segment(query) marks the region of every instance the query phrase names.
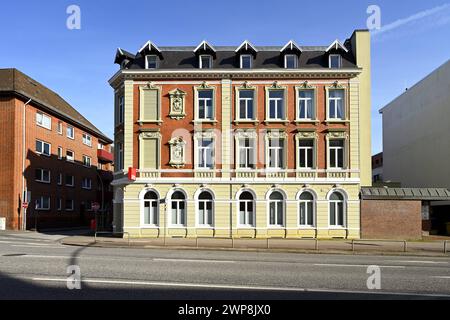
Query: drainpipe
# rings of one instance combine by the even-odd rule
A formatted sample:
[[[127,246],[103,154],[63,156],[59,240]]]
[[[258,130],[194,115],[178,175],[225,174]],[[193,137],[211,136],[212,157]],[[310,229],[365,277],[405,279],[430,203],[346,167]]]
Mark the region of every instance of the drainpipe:
[[[33,99],[29,99],[23,106],[23,115],[22,142],[23,151],[22,168],[22,203],[27,200],[28,200],[28,191],[26,187],[25,174],[26,151],[26,106],[30,104],[32,100]],[[22,230],[26,230],[27,226],[26,215],[27,209],[23,208],[22,221]]]

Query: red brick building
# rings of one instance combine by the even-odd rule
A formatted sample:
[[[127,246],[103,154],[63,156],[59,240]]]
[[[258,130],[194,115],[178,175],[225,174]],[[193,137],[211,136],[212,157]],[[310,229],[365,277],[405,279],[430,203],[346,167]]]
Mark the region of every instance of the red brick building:
[[[100,131],[57,94],[19,71],[15,69],[1,69],[0,74],[0,143],[2,150],[0,157],[0,218],[6,218],[6,228],[15,230],[19,229],[65,227],[87,225],[94,216],[92,202],[104,203],[103,213],[110,209],[111,194],[109,187],[112,177],[112,165],[111,140]]]

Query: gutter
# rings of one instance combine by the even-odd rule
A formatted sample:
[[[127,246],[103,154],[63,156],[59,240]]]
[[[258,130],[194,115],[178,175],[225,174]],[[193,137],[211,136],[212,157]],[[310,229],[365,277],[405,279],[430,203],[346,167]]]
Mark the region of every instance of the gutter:
[[[28,200],[28,193],[26,185],[25,177],[25,173],[26,151],[26,106],[30,104],[32,101],[31,97],[23,106],[23,121],[22,126],[23,124],[22,133],[22,147],[23,151],[22,168],[22,202]],[[27,224],[26,217],[26,213],[27,209],[23,208],[22,219],[22,230],[24,230],[25,231],[27,227],[26,222]]]

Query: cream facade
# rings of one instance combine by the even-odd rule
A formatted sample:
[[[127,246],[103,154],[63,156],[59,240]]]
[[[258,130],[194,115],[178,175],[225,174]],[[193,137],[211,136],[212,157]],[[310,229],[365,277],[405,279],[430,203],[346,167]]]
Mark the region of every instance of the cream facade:
[[[116,232],[125,232],[136,238],[181,237],[288,238],[337,238],[356,239],[360,237],[360,186],[371,184],[371,173],[370,141],[370,116],[370,54],[370,40],[367,31],[355,31],[351,38],[339,46],[319,49],[289,45],[281,49],[252,47],[249,42],[232,52],[229,48],[215,48],[206,42],[192,50],[180,48],[180,57],[190,54],[195,57],[211,56],[212,69],[199,69],[205,62],[187,69],[169,65],[174,57],[173,48],[160,48],[149,42],[136,56],[119,49],[116,59],[122,69],[109,81],[115,92],[116,140],[116,170],[114,182],[114,226]],[[303,56],[323,54],[325,64],[314,67],[304,66]],[[153,69],[135,67],[150,55],[158,57],[159,65]],[[265,55],[281,55],[280,66],[262,67]],[[342,68],[332,68],[327,65],[330,53],[342,55]],[[252,69],[242,69],[240,53],[254,56]],[[220,67],[227,54],[236,54],[236,67]],[[284,65],[287,55],[297,55],[295,67]],[[136,171],[136,180],[127,176],[129,168]],[[302,90],[310,90],[315,94],[304,99]]]

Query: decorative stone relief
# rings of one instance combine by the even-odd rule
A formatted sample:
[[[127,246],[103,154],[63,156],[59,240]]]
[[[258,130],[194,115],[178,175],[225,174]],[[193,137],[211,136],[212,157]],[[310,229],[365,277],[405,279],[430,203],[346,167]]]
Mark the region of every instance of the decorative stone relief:
[[[237,138],[243,139],[247,138],[251,138],[255,139],[257,136],[257,134],[255,130],[245,130],[239,129],[241,130],[236,130],[235,134]]]
[[[184,167],[186,163],[185,158],[185,149],[186,143],[183,139],[182,137],[175,137],[169,141],[170,149],[170,160],[169,165],[176,168],[180,168]]]
[[[267,131],[266,136],[269,139],[283,139],[287,138],[287,133],[285,131],[275,130],[269,130],[271,131]]]
[[[185,99],[186,93],[180,89],[176,89],[169,92],[170,102],[170,108],[169,117],[173,119],[179,120],[184,118],[186,117],[185,108]]]
[[[312,131],[304,131],[297,133],[296,136],[297,139],[315,139],[317,136],[316,132]]]
[[[329,139],[347,139],[348,137],[348,133],[344,131],[333,131],[335,132],[331,132],[327,133],[326,138]]]
[[[160,139],[161,137],[161,135],[159,131],[147,131],[145,132],[141,132],[139,136],[141,140],[142,139]]]

